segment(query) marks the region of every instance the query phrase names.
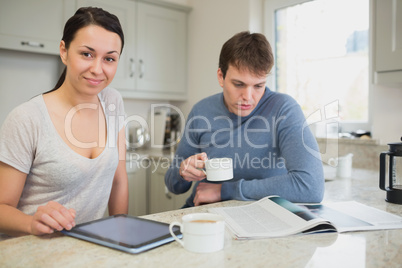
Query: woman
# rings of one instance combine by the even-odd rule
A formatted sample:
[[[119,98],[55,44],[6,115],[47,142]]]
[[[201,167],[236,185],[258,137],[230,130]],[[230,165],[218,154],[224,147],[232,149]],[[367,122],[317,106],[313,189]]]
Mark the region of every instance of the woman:
[[[66,23],[60,47],[60,57],[66,67],[54,89],[36,97],[14,109],[6,119],[0,131],[0,232],[10,235],[22,235],[27,234],[42,235],[65,229],[69,230],[77,224],[102,217],[108,205],[110,215],[128,212],[128,185],[125,161],[124,110],[122,99],[117,91],[107,87],[111,82],[115,74],[124,43],[124,38],[120,23],[117,17],[101,9],[89,7],[80,9]]]

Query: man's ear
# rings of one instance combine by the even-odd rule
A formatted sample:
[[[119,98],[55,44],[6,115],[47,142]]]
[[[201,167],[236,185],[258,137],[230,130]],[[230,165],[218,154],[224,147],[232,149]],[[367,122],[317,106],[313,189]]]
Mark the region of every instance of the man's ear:
[[[60,57],[64,65],[66,65],[67,57],[67,50],[65,46],[65,42],[62,40],[60,43],[59,49],[60,51]]]
[[[224,83],[224,79],[222,70],[219,68],[217,72],[217,75],[218,81],[221,87],[223,87]]]

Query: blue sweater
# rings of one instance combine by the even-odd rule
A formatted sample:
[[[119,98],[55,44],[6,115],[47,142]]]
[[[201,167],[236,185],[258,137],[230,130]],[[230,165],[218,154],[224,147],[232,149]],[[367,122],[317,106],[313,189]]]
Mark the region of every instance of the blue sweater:
[[[222,200],[257,200],[269,195],[278,195],[293,202],[321,202],[324,192],[324,185],[323,168],[317,143],[306,123],[305,117],[296,101],[288,95],[273,92],[266,88],[265,92],[257,106],[249,116],[240,117],[228,111],[224,103],[223,94],[221,93],[203,99],[194,106],[188,117],[185,129],[172,163],[165,176],[165,184],[172,193],[179,194],[187,192],[193,183],[185,181],[179,174],[180,163],[187,158],[198,153],[205,152],[208,158],[229,157],[233,159],[234,176],[232,180],[222,182],[221,196]],[[193,200],[196,186],[186,202],[186,206],[194,206]]]

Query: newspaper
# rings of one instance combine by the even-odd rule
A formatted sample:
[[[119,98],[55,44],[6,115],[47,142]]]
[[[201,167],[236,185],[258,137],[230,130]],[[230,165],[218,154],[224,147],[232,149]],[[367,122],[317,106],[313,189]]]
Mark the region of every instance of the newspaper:
[[[210,212],[222,215],[225,219],[227,225],[236,239],[253,239],[273,237],[279,237],[307,233],[330,232],[342,232],[372,230],[391,229],[395,229],[402,228],[402,217],[352,201],[323,204],[294,204],[278,196],[270,196],[247,205],[234,207],[229,207],[211,208]]]

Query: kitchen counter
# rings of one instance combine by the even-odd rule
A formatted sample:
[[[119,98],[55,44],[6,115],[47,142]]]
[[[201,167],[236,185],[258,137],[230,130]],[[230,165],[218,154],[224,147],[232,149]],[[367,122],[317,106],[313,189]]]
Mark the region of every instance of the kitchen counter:
[[[301,267],[399,267],[402,263],[402,229],[396,230],[370,231],[337,234],[335,233],[304,235],[279,238],[241,241],[232,239],[227,232],[225,239],[225,245],[222,251],[206,254],[199,254],[187,252],[176,242],[171,243],[138,255],[133,255],[104,247],[59,234],[55,234],[42,237],[28,236],[10,239],[0,242],[0,267],[153,267]],[[324,202],[329,201],[342,201],[353,200],[402,216],[402,206],[384,201],[386,193],[378,188],[378,172],[360,169],[354,169],[351,179],[334,178],[326,183]],[[220,203],[185,209],[178,210],[143,216],[145,218],[171,223],[169,222],[180,220],[183,215],[195,212],[206,212],[210,207],[242,205],[248,202],[236,201],[227,201]]]

